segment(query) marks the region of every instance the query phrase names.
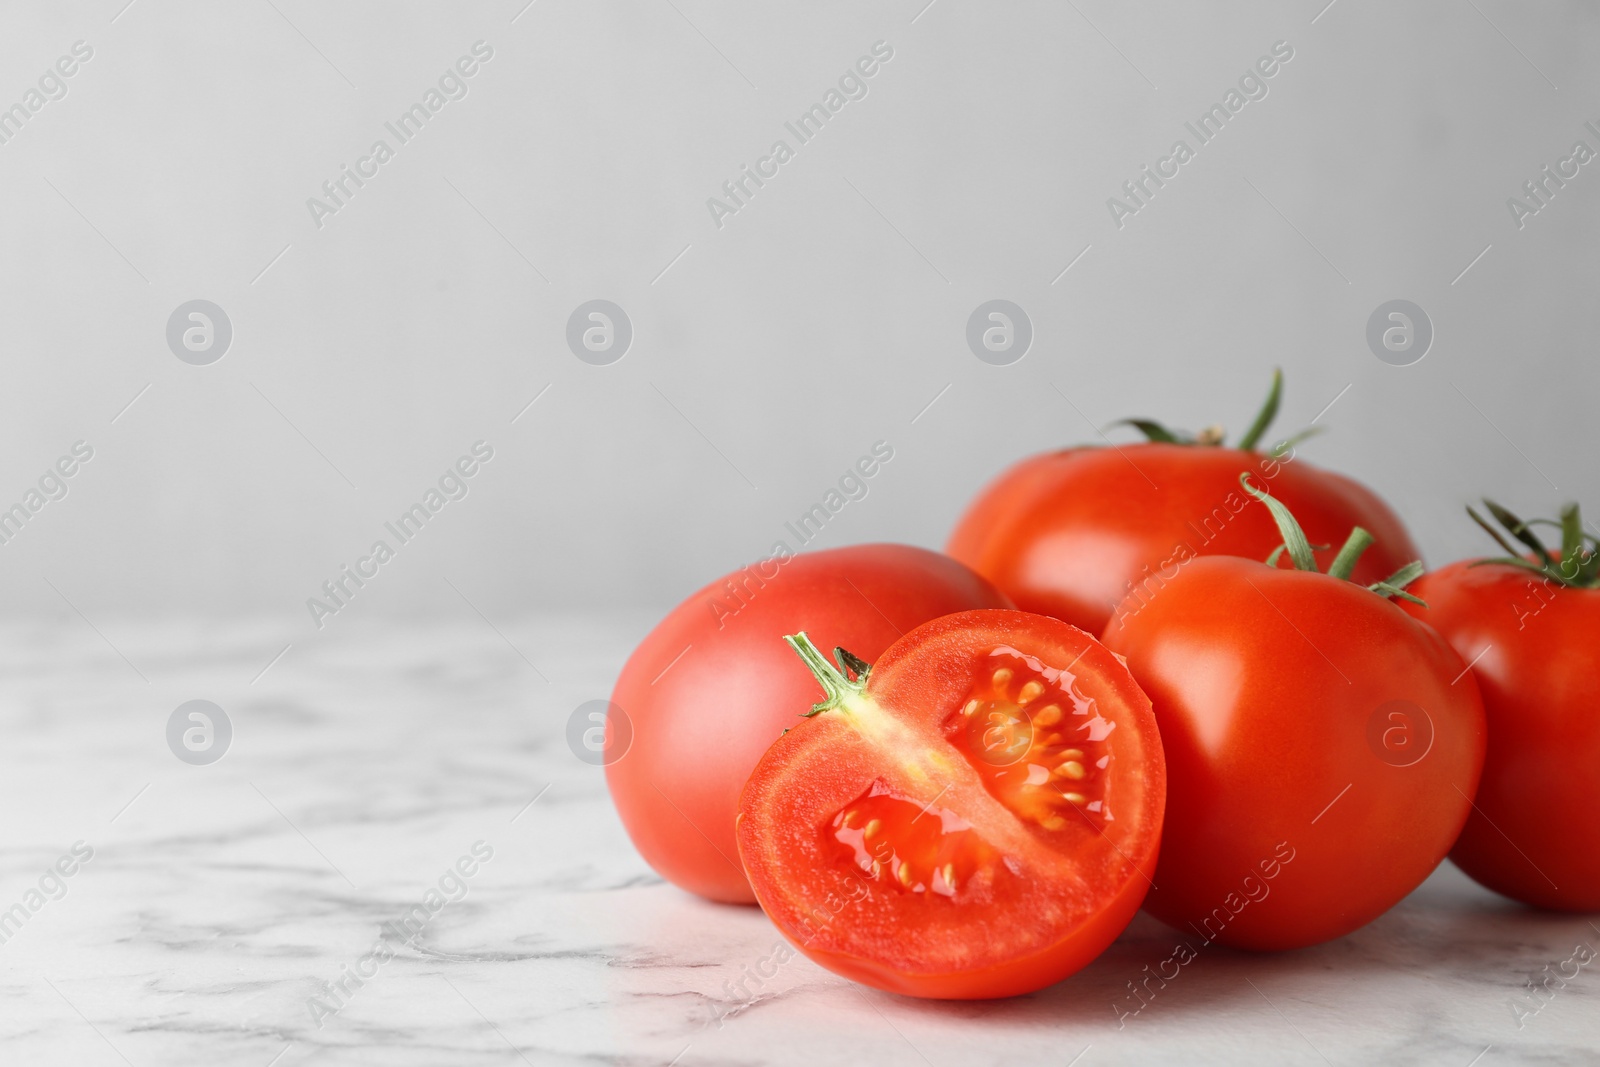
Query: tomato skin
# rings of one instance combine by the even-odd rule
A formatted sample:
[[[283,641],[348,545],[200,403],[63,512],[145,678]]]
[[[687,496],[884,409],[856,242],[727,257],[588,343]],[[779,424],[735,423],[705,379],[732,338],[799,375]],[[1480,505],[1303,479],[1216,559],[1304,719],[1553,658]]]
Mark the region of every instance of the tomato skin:
[[[1527,904],[1554,910],[1600,912],[1600,682],[1595,673],[1596,642],[1600,637],[1600,590],[1561,587],[1518,568],[1460,561],[1426,575],[1411,587],[1429,606],[1406,609],[1436,628],[1471,667],[1483,695],[1492,760],[1487,761],[1473,810],[1450,856],[1457,866],[1485,887]]]
[[[1383,579],[1420,556],[1397,515],[1370,490],[1347,477],[1313,467],[1290,451],[1283,458],[1219,447],[1147,443],[1108,448],[1077,448],[1034,456],[1009,468],[982,490],[966,510],[949,539],[946,551],[995,583],[1022,610],[1050,615],[1099,634],[1131,585],[1172,562],[1181,545],[1197,555],[1234,555],[1263,560],[1282,539],[1268,511],[1253,504],[1238,486],[1239,472],[1249,470],[1292,510],[1312,543],[1334,546],[1317,554],[1324,568],[1353,526],[1364,526],[1378,541],[1362,558],[1353,577],[1363,585]]]
[[[637,646],[620,673],[611,699],[628,717],[634,734],[628,752],[605,768],[612,799],[636,848],[655,871],[681,888],[719,902],[756,902],[736,854],[734,823],[739,792],[764,751],[818,699],[815,679],[784,643],[782,636],[806,629],[829,648],[840,644],[866,657],[878,656],[905,631],[938,616],[974,608],[1010,607],[1009,601],[986,581],[946,556],[911,545],[871,544],[804,553],[743,569],[704,587],[680,603]],[[730,580],[744,590],[736,600],[730,592]]]
[[[1248,560],[1208,557],[1191,560],[1152,597],[1124,602],[1103,637],[1152,698],[1167,758],[1169,789],[1161,862],[1145,910],[1176,928],[1237,947],[1271,951],[1309,946],[1344,935],[1377,917],[1419,885],[1446,855],[1465,821],[1484,761],[1485,729],[1481,699],[1461,657],[1433,630],[1362,586],[1320,574],[1271,568]],[[1405,701],[1427,712],[1432,744],[1416,762],[1385,747],[1427,732],[1415,715],[1400,720],[1410,732],[1393,739],[1386,733],[1390,701]]]
[[[1022,862],[1023,899],[949,902],[900,894],[818,860],[815,831],[837,802],[886,769],[882,757],[840,710],[826,711],[789,732],[764,755],[740,798],[739,850],[763,907],[786,938],[813,961],[853,980],[905,996],[951,999],[987,999],[1030,993],[1054,983],[1089,964],[1120,934],[1138,910],[1157,864],[1166,787],[1165,764],[1149,701],[1117,658],[1091,636],[1058,620],[1013,611],[979,610],[939,618],[910,632],[874,663],[867,691],[879,709],[938,748],[939,722],[964,703],[973,651],[1004,644],[1075,671],[1074,692],[1094,696],[1090,708],[1113,723],[1115,781],[1106,787],[1107,805],[1115,796],[1116,820],[1071,826],[1080,835],[1056,857],[1020,822],[1005,851]],[[979,820],[968,806],[981,788],[962,778],[957,768],[921,781],[928,809],[940,802]],[[1069,865],[1075,880],[1064,888],[1049,879]],[[1053,907],[1067,917],[1050,926],[1038,914]]]

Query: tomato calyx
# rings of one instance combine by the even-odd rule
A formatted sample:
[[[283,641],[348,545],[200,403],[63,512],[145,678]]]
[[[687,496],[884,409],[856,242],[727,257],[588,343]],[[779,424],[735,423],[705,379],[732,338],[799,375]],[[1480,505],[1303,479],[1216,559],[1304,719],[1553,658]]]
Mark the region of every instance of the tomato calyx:
[[[1469,505],[1466,509],[1470,517],[1506,551],[1506,556],[1475,561],[1471,567],[1494,564],[1514,566],[1535,572],[1564,587],[1590,589],[1600,587],[1600,555],[1590,545],[1600,548],[1600,540],[1584,532],[1579,506],[1576,502],[1567,504],[1561,511],[1559,520],[1539,519],[1524,521],[1497,503],[1484,497],[1483,503],[1490,514],[1511,536],[1531,550],[1537,562],[1531,561],[1498,530]],[[1560,555],[1553,553],[1531,529],[1533,525],[1553,526],[1561,531]]]
[[[1129,425],[1140,431],[1148,442],[1201,447],[1223,447],[1226,442],[1226,432],[1220,424],[1212,424],[1193,434],[1179,430],[1173,430],[1154,420],[1139,418],[1130,418],[1116,421],[1112,426]],[[1254,421],[1235,447],[1242,451],[1253,452],[1278,414],[1282,398],[1283,376],[1280,368],[1274,368],[1269,392]],[[1271,450],[1273,455],[1280,457],[1300,442],[1320,432],[1322,427],[1310,427],[1278,444]]]
[[[854,710],[866,701],[866,688],[872,665],[839,646],[833,650],[837,667],[829,662],[804,631],[794,635],[788,635],[783,638],[803,661],[824,689],[826,699],[813,705],[811,710],[802,714],[806,719],[836,709]]]
[[[1257,488],[1250,483],[1250,472],[1246,471],[1239,475],[1240,486],[1269,509],[1284,540],[1264,561],[1269,566],[1276,566],[1283,553],[1287,551],[1295,570],[1321,573],[1315,559],[1312,546],[1288,507],[1265,491]],[[1327,576],[1341,580],[1349,580],[1361,555],[1376,541],[1372,534],[1360,526],[1355,526],[1329,566]],[[1405,591],[1405,587],[1425,573],[1423,563],[1419,560],[1407,564],[1385,579],[1365,586],[1371,591],[1387,599],[1401,599],[1426,607],[1426,602]]]

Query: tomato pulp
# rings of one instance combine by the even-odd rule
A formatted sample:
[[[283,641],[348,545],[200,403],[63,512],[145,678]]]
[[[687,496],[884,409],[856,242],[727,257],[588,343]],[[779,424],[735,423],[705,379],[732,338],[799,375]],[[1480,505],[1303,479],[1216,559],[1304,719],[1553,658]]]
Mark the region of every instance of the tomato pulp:
[[[1194,559],[1152,596],[1122,604],[1102,640],[1120,654],[1153,703],[1167,760],[1169,788],[1161,861],[1145,908],[1177,929],[1237,947],[1266,950],[1303,947],[1339,937],[1373,920],[1418,886],[1447,854],[1467,817],[1485,757],[1484,715],[1476,684],[1463,661],[1437,633],[1370,589],[1316,570],[1302,534],[1293,571],[1226,556]]]
[[[1595,650],[1600,639],[1600,588],[1585,583],[1594,579],[1594,554],[1581,544],[1581,526],[1577,546],[1554,561],[1555,578],[1513,565],[1461,561],[1424,576],[1415,587],[1429,607],[1408,609],[1434,626],[1471,666],[1483,695],[1490,753],[1470,816],[1450,855],[1453,861],[1479,884],[1524,903],[1557,910],[1600,911],[1600,685],[1595,672]],[[1563,569],[1578,585],[1561,580]]]
[[[1008,607],[1010,602],[983,579],[948,557],[908,545],[878,544],[802,553],[742,569],[699,590],[668,614],[634,650],[617,680],[612,700],[632,725],[631,746],[605,769],[612,798],[635,847],[657,872],[680,887],[717,901],[752,903],[755,899],[737,859],[733,823],[740,790],[762,754],[814,699],[815,680],[783,643],[783,636],[805,628],[823,640],[876,657],[906,630],[935,617],[972,608]]]
[[[832,669],[803,635],[799,647],[828,692],[821,711],[785,734],[760,761],[740,800],[738,848],[760,903],[785,936],[818,964],[867,985],[916,997],[996,998],[1033,991],[1075,972],[1102,952],[1137,912],[1157,859],[1166,781],[1161,747],[1148,700],[1118,659],[1090,636],[1057,620],[1011,611],[967,611],[923,624],[890,647],[860,682]]]

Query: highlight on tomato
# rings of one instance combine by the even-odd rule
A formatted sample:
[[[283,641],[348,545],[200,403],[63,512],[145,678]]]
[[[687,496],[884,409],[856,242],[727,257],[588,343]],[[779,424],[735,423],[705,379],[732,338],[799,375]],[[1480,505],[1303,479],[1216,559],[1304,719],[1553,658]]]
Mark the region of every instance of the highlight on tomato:
[[[1247,471],[1238,481],[1275,518],[1283,543],[1265,562],[1217,556],[1192,559],[1150,596],[1127,598],[1102,638],[1126,663],[1153,703],[1168,766],[1168,799],[1160,862],[1145,910],[1176,928],[1225,944],[1257,950],[1293,949],[1335,939],[1372,921],[1416,888],[1446,856],[1467,818],[1485,759],[1484,711],[1475,680],[1463,660],[1437,632],[1392,602],[1391,597],[1420,606],[1406,588],[1423,570],[1416,562],[1369,586],[1351,579],[1373,537],[1361,527],[1353,531],[1322,574],[1306,536],[1284,503],[1252,485]],[[1286,551],[1293,570],[1274,565]]]
[[[1296,456],[1295,445],[1311,432],[1299,434],[1264,452],[1260,447],[1280,407],[1283,375],[1275,369],[1271,389],[1255,421],[1233,447],[1226,446],[1224,430],[1214,426],[1191,436],[1146,419],[1123,420],[1145,434],[1147,442],[1120,446],[1080,446],[1030,457],[1006,470],[981,491],[958,521],[945,550],[999,586],[1022,610],[1051,615],[1095,633],[1103,631],[1113,608],[1131,593],[1197,556],[1232,555],[1261,559],[1281,539],[1271,517],[1241,494],[1234,478],[1241,469],[1251,470],[1290,506],[1312,541],[1335,543],[1356,525],[1373,532],[1377,541],[1356,565],[1351,577],[1364,584],[1381,579],[1420,555],[1397,515],[1374,492],[1348,477],[1316,468]],[[1324,565],[1332,561],[1330,549],[1316,556]]]
[[[831,665],[804,632],[789,639],[824,690],[825,698],[761,758],[739,802],[737,845],[758,900],[785,937],[816,963],[861,983],[921,998],[990,998],[1032,992],[1072,974],[1100,955],[1135,915],[1156,865],[1166,784],[1162,751],[1149,701],[1119,659],[1087,633],[1056,620],[1014,611],[979,609],[922,624],[895,643],[872,665],[839,648]]]
[[[1600,911],[1600,681],[1595,672],[1600,643],[1600,558],[1575,503],[1565,507],[1557,520],[1524,520],[1487,499],[1485,506],[1503,532],[1470,507],[1468,512],[1506,552],[1503,557],[1460,561],[1423,576],[1414,588],[1430,605],[1423,615],[1472,667],[1486,711],[1489,753],[1472,812],[1450,855],[1457,866],[1485,887],[1532,906],[1569,911]],[[1533,528],[1544,525],[1557,531],[1559,546],[1548,548]]]
[[[633,728],[631,743],[623,755],[605,766],[610,793],[628,834],[643,858],[663,877],[686,890],[719,902],[753,903],[755,899],[737,859],[733,827],[740,790],[760,757],[813,698],[815,682],[784,646],[782,637],[802,629],[877,657],[904,632],[930,619],[968,609],[1010,607],[1010,601],[965,566],[938,553],[907,545],[872,544],[795,554],[786,551],[720,578],[691,595],[664,617],[633,651],[618,677],[611,700]]]

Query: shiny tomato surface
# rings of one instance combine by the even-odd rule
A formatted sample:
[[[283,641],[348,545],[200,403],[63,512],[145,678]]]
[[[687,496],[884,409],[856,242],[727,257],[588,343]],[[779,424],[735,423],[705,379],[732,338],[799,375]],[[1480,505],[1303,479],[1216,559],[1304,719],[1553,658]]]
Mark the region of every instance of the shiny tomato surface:
[[[1108,946],[1136,913],[1156,863],[1165,790],[1162,750],[1148,700],[1119,660],[1090,636],[1055,619],[992,609],[946,616],[913,630],[889,648],[871,669],[866,685],[787,733],[762,757],[741,798],[737,845],[758,899],[783,934],[811,959],[842,975],[882,989],[923,998],[989,998],[1032,992],[1079,970]]]
[[[1009,607],[1009,601],[968,568],[936,552],[905,545],[874,544],[797,554],[744,568],[697,591],[667,615],[633,651],[617,680],[612,699],[632,727],[631,745],[605,769],[612,798],[634,845],[656,871],[678,886],[713,900],[750,903],[755,899],[738,862],[734,837],[735,810],[740,791],[761,755],[788,728],[797,724],[815,699],[816,682],[782,637],[805,629],[830,646],[838,643],[869,657],[879,655],[904,633],[929,619],[973,608]]]
[[[1534,906],[1571,911],[1600,911],[1600,670],[1600,589],[1569,588],[1513,566],[1460,561],[1425,576],[1411,588],[1429,605],[1406,609],[1438,630],[1473,668],[1487,714],[1489,755],[1471,814],[1450,856],[1471,877],[1492,890]]]
[[[1195,558],[1151,597],[1122,605],[1103,635],[1153,701],[1167,762],[1169,787],[1161,861],[1145,909],[1176,928],[1220,943],[1261,950],[1298,948],[1337,938],[1373,920],[1417,887],[1447,854],[1467,818],[1485,756],[1484,714],[1476,684],[1461,657],[1434,631],[1381,596],[1355,583],[1309,571],[1276,569],[1243,558]]]
[[[1021,610],[1048,614],[1095,633],[1103,631],[1115,604],[1193,556],[1230,555],[1263,560],[1282,540],[1268,511],[1251,503],[1238,484],[1239,472],[1250,471],[1293,511],[1313,544],[1334,546],[1317,553],[1324,566],[1354,525],[1363,526],[1378,541],[1363,557],[1352,577],[1363,584],[1381,580],[1420,556],[1397,515],[1369,489],[1352,479],[1314,467],[1290,451],[1281,458],[1217,446],[1146,443],[1103,448],[1076,448],[1034,456],[1011,467],[981,491],[958,522],[946,551],[995,583]]]

